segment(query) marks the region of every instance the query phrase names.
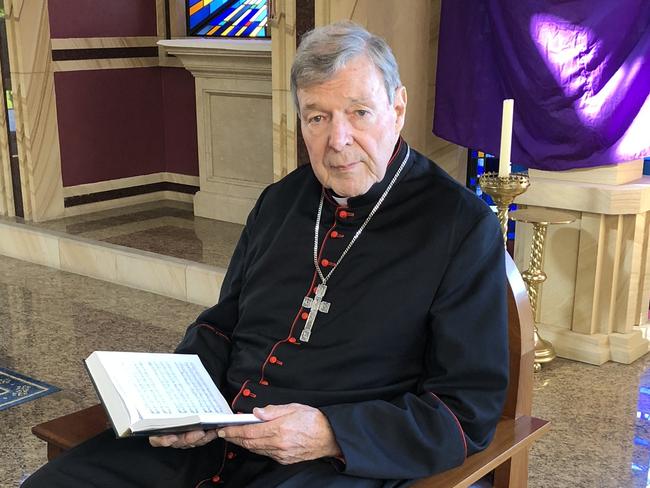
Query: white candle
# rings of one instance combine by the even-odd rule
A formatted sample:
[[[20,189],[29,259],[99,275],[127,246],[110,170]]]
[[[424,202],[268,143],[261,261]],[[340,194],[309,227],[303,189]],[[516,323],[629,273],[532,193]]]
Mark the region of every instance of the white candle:
[[[501,138],[498,177],[508,177],[511,171],[511,164],[510,160],[511,156],[511,147],[512,133],[513,119],[514,99],[506,99],[503,101]]]

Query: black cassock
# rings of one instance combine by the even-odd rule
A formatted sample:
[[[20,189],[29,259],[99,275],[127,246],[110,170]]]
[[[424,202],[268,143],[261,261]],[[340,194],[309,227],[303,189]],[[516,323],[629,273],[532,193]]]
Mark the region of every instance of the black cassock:
[[[328,280],[324,301],[330,304],[328,312],[318,312],[309,342],[299,340],[309,311],[302,303],[320,282],[314,268],[314,228],[322,187],[307,164],[264,191],[249,217],[223,283],[219,303],[201,314],[186,334],[176,352],[197,353],[236,412],[249,412],[257,405],[300,403],[317,407],[328,417],[345,460],[326,459],[284,466],[218,440],[204,447],[186,450],[148,448],[142,439],[114,440],[108,433],[51,465],[50,475],[73,471],[89,478],[118,480],[110,486],[191,486],[217,483],[228,486],[403,486],[406,480],[423,477],[461,464],[466,457],[488,446],[504,402],[508,377],[506,286],[501,232],[497,219],[486,204],[458,184],[425,157],[410,149],[408,160],[388,197]],[[330,192],[325,191],[317,258],[323,274],[327,276],[395,174],[410,148],[400,139],[384,179],[362,196],[348,199],[348,207],[340,207]],[[118,468],[121,458],[136,460],[138,475]]]

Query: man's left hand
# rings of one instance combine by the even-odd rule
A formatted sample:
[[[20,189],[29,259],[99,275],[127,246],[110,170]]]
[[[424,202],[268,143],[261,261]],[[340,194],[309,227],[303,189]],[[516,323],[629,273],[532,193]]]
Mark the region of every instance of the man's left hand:
[[[264,421],[264,423],[225,427],[218,431],[218,436],[228,441],[258,454],[267,456],[282,464],[290,464],[325,457],[333,457],[340,456],[341,452],[329,422],[323,413],[318,409],[308,406],[294,403],[286,405],[270,405],[263,408],[255,408],[252,413]]]

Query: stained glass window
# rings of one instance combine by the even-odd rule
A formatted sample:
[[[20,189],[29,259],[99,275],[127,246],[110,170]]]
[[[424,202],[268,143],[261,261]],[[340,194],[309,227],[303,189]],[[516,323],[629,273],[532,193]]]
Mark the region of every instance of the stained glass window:
[[[217,37],[262,38],[270,38],[270,30],[267,25],[268,15],[268,0],[186,0],[188,25],[188,36]]]
[[[485,201],[496,211],[496,206],[490,196],[482,191],[478,183],[478,177],[484,173],[489,172],[498,172],[499,160],[498,156],[476,150],[468,150],[468,160],[466,180],[466,186]],[[514,221],[509,221],[508,226],[508,239],[513,241],[515,232],[515,225]],[[513,163],[511,167],[511,172],[527,172],[527,168]],[[512,211],[518,209],[515,203],[508,208]]]

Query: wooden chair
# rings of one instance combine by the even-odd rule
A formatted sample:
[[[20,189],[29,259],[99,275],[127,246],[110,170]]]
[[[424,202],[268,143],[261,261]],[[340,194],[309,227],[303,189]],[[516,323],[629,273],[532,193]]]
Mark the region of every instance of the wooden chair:
[[[494,488],[526,488],[528,475],[528,450],[531,444],[549,428],[549,422],[531,417],[534,350],[533,339],[533,319],[524,283],[511,257],[506,253],[506,269],[509,285],[508,303],[510,354],[510,381],[507,398],[502,417],[497,427],[495,437],[487,449],[471,456],[461,466],[417,482],[413,486],[417,488],[467,488],[494,470]],[[47,454],[49,461],[67,450],[96,435],[110,426],[100,404],[32,427],[32,432],[47,443]]]

